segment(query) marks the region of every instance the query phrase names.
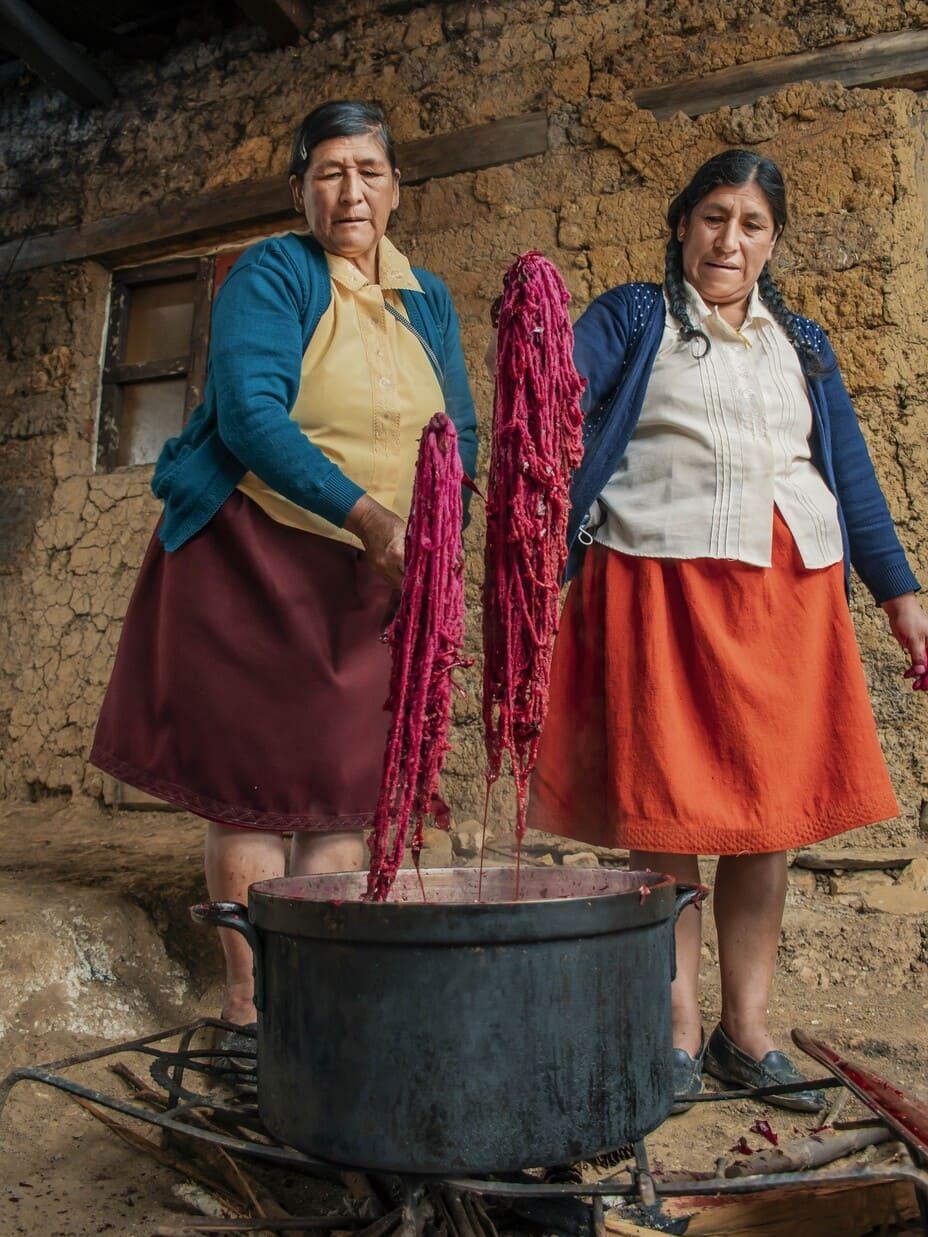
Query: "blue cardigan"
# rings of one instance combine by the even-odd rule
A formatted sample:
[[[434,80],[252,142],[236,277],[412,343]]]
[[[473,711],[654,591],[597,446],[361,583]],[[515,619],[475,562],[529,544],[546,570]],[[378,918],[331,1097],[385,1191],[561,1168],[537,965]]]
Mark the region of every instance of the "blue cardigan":
[[[593,302],[575,325],[575,365],[589,383],[583,398],[585,454],[572,482],[572,507],[568,528],[569,558],[565,576],[569,579],[579,568],[585,548],[578,535],[589,519],[590,508],[613,474],[635,429],[664,327],[665,304],[660,284],[632,283],[613,288]],[[822,360],[822,373],[812,374],[803,361],[813,412],[812,459],[836,498],[844,551],[845,581],[849,593],[851,563],[878,603],[919,588],[898,537],[826,332],[816,322],[799,316],[800,332]]]
[[[222,285],[213,309],[207,380],[203,400],[180,435],[167,441],[154,469],[152,489],[165,506],[159,533],[167,551],[175,551],[205,526],[249,470],[290,500],[341,527],[363,490],[314,445],[290,416],[299,389],[302,357],[331,297],[331,283],[324,251],[312,237],[291,234],[259,242],[241,255]],[[413,268],[423,292],[400,291],[408,319],[435,354],[431,361],[444,393],[445,410],[456,426],[463,469],[470,478],[475,475],[477,451],[476,418],[461,345],[457,317],[446,285],[429,271]]]

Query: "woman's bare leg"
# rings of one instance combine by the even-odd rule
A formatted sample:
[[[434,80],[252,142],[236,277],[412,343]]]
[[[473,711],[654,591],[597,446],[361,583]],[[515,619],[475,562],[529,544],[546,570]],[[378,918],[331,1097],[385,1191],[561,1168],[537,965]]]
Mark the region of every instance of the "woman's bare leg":
[[[714,913],[718,934],[722,1002],[721,1022],[726,1034],[742,1050],[758,1060],[776,1046],[768,1030],[767,1013],[777,956],[787,884],[787,857],[785,851],[760,854],[722,856],[719,861],[713,898]]]
[[[681,913],[676,926],[676,975],[671,991],[674,1048],[682,1048],[694,1058],[699,1049],[702,1032],[702,1022],[698,992],[701,946],[701,912],[698,906],[689,906]],[[633,870],[650,870],[671,874],[683,883],[700,883],[698,856],[632,850],[630,854],[629,867]]]
[[[207,822],[205,853],[206,880],[210,898],[215,901],[235,901],[247,904],[247,889],[253,882],[283,876],[285,867],[284,838],[279,834],[253,829],[245,829]],[[255,1021],[256,1014],[253,1002],[253,962],[251,949],[241,935],[228,929],[220,929],[220,937],[226,964],[226,981],[221,1016],[228,1021],[244,1025]]]
[[[359,830],[336,832],[302,832],[294,834],[292,845],[290,869],[292,875],[302,875],[361,870],[367,865],[367,852],[363,832]]]

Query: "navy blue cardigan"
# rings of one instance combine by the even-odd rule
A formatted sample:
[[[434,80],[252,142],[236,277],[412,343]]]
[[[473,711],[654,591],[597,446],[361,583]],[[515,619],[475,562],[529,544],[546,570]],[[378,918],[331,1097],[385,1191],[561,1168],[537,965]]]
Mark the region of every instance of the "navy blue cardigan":
[[[205,526],[249,469],[287,498],[341,527],[363,490],[312,442],[289,415],[300,387],[302,357],[331,299],[331,283],[324,251],[311,236],[292,234],[259,242],[241,255],[222,285],[213,310],[207,381],[202,404],[194,411],[182,433],[165,444],[154,470],[151,489],[164,503],[164,517],[158,531],[167,551],[175,551]],[[423,291],[402,290],[400,294],[410,323],[432,351],[429,357],[441,385],[447,413],[456,426],[459,452],[466,475],[474,477],[477,457],[476,417],[461,345],[457,316],[447,288],[438,277],[420,268],[412,268]],[[469,494],[464,490],[465,514]]]
[[[575,365],[589,383],[583,399],[585,414],[585,454],[572,482],[572,508],[568,528],[569,558],[565,576],[569,579],[579,568],[585,548],[578,534],[588,521],[590,508],[610,479],[626,449],[638,420],[665,322],[665,304],[660,284],[632,283],[613,288],[593,302],[575,325]],[[810,319],[798,317],[802,335],[822,360],[822,373],[812,374],[801,357],[813,408],[812,458],[837,501],[843,545],[846,583],[849,592],[851,563],[878,603],[919,588],[898,537],[828,338],[822,328]]]

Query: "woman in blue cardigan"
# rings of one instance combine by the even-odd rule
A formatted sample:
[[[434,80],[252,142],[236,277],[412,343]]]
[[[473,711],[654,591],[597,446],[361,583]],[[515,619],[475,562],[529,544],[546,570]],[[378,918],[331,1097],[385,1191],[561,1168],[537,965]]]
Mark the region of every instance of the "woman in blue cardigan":
[[[787,850],[899,813],[881,753],[846,598],[852,562],[909,657],[906,677],[925,689],[928,621],[915,596],[918,586],[899,543],[830,344],[821,327],[789,310],[768,268],[787,221],[785,186],[776,164],[754,153],[730,149],[707,162],[671,204],[664,285],[628,284],[613,289],[594,301],[575,326],[577,368],[587,379],[585,456],[573,482],[568,595],[554,658],[550,710],[532,788],[530,824],[594,843],[629,847],[631,867],[670,871],[683,881],[699,881],[699,854],[719,854],[714,896],[722,990],[721,1021],[706,1042],[699,1006],[700,915],[694,907],[679,918],[673,999],[675,1092],[698,1095],[703,1067],[728,1084],[756,1087],[802,1079],[770,1034],[766,1017],[787,887]],[[807,1090],[769,1102],[812,1112],[821,1106],[823,1094]]]
[[[205,399],[180,436],[165,444],[152,483],[165,508],[130,602],[90,759],[112,775],[207,819],[206,878],[212,899],[245,901],[249,884],[285,873],[284,833],[294,834],[290,870],[295,874],[350,869],[364,865],[363,826],[370,824],[378,793],[387,723],[388,649],[381,641],[402,578],[404,535],[420,432],[434,413],[444,409],[455,423],[464,471],[476,471],[476,424],[454,307],[442,281],[412,266],[384,235],[399,198],[399,174],[393,142],[380,109],[359,102],[329,102],[308,115],[296,133],[290,175],[294,206],[311,230],[263,241],[242,255],[221,287],[213,312]],[[227,977],[222,1016],[236,1024],[253,1023],[251,955],[240,936],[222,931]]]

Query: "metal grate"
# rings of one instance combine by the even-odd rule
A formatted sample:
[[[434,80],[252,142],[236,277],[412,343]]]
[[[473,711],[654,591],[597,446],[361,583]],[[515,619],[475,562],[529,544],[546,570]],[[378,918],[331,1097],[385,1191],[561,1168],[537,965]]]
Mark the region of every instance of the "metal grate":
[[[385,1237],[393,1232],[414,1237],[428,1233],[459,1237],[497,1237],[497,1223],[523,1219],[552,1231],[579,1236],[604,1234],[604,1201],[625,1201],[629,1214],[659,1233],[677,1231],[661,1217],[661,1198],[694,1195],[747,1194],[761,1190],[801,1188],[822,1179],[820,1172],[808,1171],[739,1178],[656,1178],[650,1170],[644,1141],[611,1154],[616,1172],[599,1181],[583,1183],[579,1175],[554,1170],[543,1176],[515,1172],[479,1178],[434,1179],[369,1174],[377,1184],[380,1214],[373,1220],[360,1214],[223,1220],[189,1219],[171,1232],[279,1232],[351,1228],[365,1237]],[[342,1181],[366,1171],[315,1159],[274,1139],[262,1126],[258,1110],[254,1052],[236,1050],[234,1063],[220,1050],[192,1046],[195,1034],[207,1028],[243,1033],[243,1028],[216,1019],[200,1018],[191,1023],[47,1064],[14,1069],[0,1084],[0,1117],[13,1086],[28,1081],[60,1090],[88,1103],[222,1149],[232,1156]],[[150,1058],[149,1073],[158,1090],[150,1092],[163,1111],[84,1085],[67,1074],[87,1063],[138,1053]],[[828,1181],[834,1185],[908,1181],[923,1199],[928,1198],[928,1174],[913,1163],[828,1171]],[[711,1093],[697,1097],[702,1103],[762,1098],[800,1088],[840,1086],[834,1077],[789,1086]]]

